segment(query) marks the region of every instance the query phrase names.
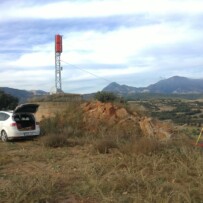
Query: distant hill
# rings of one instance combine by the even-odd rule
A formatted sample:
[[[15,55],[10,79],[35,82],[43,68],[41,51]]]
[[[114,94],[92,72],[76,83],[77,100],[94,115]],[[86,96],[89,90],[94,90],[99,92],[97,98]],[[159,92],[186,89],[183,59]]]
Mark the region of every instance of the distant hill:
[[[125,85],[118,85],[120,84],[114,82],[109,84],[109,85],[102,90],[103,91],[114,92],[118,94],[124,95],[128,95],[136,93],[152,93],[171,94],[202,94],[203,92],[203,79],[192,79],[184,77],[176,76],[170,78],[162,80],[154,84],[147,86],[149,87],[144,87],[138,88]]]
[[[168,79],[162,80],[152,85],[148,86],[148,88],[150,92],[161,93],[184,94],[199,93],[203,93],[203,79],[192,79],[184,77],[175,76]]]
[[[47,95],[48,93],[44,91],[40,90],[33,90],[29,91],[25,90],[21,90],[7,87],[0,87],[0,90],[4,91],[6,93],[18,98],[20,102],[23,102],[27,100],[28,99],[32,98],[33,96],[40,95]]]
[[[125,85],[121,85],[115,82],[113,82],[111,83],[101,91],[114,92],[118,94],[127,94],[136,93],[141,91],[140,88],[133,87]]]
[[[143,93],[149,93],[149,95],[156,93],[157,94],[171,94],[176,95],[203,94],[203,79],[192,79],[184,77],[176,76],[170,78],[162,80],[154,84],[152,84],[146,87],[138,87],[140,88],[125,85],[121,85],[115,82],[111,83],[102,90],[102,91],[113,92],[122,96],[127,97],[132,96],[132,99],[133,98],[141,92],[143,96],[144,94]],[[47,92],[40,90],[32,90],[28,91],[26,90],[22,90],[6,87],[0,87],[0,90],[2,90],[6,93],[11,95],[17,97],[21,103],[26,101],[27,100],[36,96],[41,96],[48,95],[48,92]],[[95,93],[91,93],[93,94],[87,94],[81,95],[84,100],[89,100],[93,98]]]
[[[31,90],[28,92],[30,92],[35,96],[37,96],[48,95],[49,93],[42,90]]]

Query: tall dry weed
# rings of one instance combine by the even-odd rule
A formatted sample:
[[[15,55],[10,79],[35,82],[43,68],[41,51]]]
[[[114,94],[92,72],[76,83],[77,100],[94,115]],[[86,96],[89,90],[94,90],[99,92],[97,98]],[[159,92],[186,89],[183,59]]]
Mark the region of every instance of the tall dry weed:
[[[68,146],[68,137],[64,134],[57,134],[51,133],[53,134],[49,134],[49,136],[46,136],[41,139],[42,143],[45,147],[53,147],[53,148],[57,147],[61,147]]]
[[[117,143],[113,140],[105,139],[107,140],[103,139],[100,139],[102,140],[98,140],[93,143],[94,147],[94,149],[100,153],[104,154],[109,153],[111,149],[113,149],[118,148],[118,147]]]
[[[149,154],[157,151],[162,149],[162,146],[161,141],[158,140],[154,138],[141,137],[137,139],[133,139],[130,141],[120,145],[120,148],[121,152],[129,155],[132,154]]]
[[[43,119],[40,124],[42,131],[43,134],[56,133],[60,133],[67,132],[73,135],[79,135],[81,129],[83,125],[83,122],[82,111],[80,107],[80,102],[67,102],[67,105],[65,110],[60,112],[56,112],[54,117],[48,118]]]
[[[57,177],[52,177],[48,175],[42,174],[37,176],[25,177],[13,176],[8,183],[4,188],[1,194],[2,194],[1,201],[3,197],[3,201],[0,202],[6,202],[11,203],[15,202],[16,203],[39,202],[48,202],[52,203],[56,201],[56,199],[60,193],[60,182]]]

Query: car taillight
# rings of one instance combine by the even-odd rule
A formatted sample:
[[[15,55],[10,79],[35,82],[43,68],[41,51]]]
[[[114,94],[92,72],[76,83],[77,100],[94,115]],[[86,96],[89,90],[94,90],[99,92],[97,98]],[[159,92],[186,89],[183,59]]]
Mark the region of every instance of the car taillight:
[[[11,123],[10,126],[13,127],[17,127],[18,129],[21,128],[21,124],[17,123]]]
[[[17,123],[11,123],[10,126],[15,127],[17,126]]]

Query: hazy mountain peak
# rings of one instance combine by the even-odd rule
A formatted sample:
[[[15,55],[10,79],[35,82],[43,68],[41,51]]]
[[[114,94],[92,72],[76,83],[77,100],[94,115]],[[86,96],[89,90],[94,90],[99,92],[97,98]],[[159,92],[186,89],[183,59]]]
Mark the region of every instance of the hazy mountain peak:
[[[173,94],[177,93],[179,94],[198,93],[203,93],[203,79],[192,79],[184,77],[178,76],[174,76],[167,79],[160,80],[160,81],[147,87],[144,87],[138,88],[125,85],[120,85],[117,83],[112,83],[103,89],[103,91],[109,91],[122,94],[124,95],[128,94],[137,93],[141,93],[145,92],[154,93]]]
[[[121,85],[116,82],[112,82],[107,86],[119,86]]]

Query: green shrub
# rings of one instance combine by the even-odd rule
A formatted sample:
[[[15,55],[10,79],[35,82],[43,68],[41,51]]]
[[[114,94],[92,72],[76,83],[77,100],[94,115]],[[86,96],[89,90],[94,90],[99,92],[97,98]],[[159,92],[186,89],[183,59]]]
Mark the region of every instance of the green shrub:
[[[18,104],[19,101],[18,98],[15,97],[9,94],[7,94],[0,90],[0,109],[7,109],[11,110],[15,108]]]
[[[118,98],[114,93],[110,92],[100,92],[100,91],[96,93],[94,97],[95,99],[101,102],[112,102],[118,100]]]

